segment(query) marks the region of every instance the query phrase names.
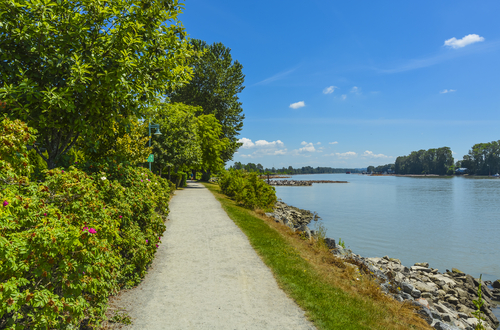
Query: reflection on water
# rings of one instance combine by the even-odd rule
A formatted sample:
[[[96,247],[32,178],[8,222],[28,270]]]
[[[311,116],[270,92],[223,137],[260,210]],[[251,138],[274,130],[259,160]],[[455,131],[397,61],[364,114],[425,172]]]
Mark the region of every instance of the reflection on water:
[[[384,176],[371,176],[336,174],[293,176],[297,180],[348,180],[349,184],[315,184],[309,187],[276,187],[277,194],[284,202],[298,207],[315,211],[322,217],[328,236],[337,239],[341,237],[354,252],[367,257],[388,255],[400,259],[404,265],[410,266],[417,262],[429,262],[431,267],[444,271],[453,267],[457,268],[476,277],[483,273],[483,279],[495,280],[500,278],[500,203],[500,179],[475,179],[462,177],[448,178],[419,178]]]

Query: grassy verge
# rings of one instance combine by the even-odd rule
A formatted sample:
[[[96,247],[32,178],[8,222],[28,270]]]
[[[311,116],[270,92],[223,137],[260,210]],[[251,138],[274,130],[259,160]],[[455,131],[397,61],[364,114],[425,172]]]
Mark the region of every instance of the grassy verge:
[[[239,206],[221,193],[218,186],[214,184],[204,183],[220,202],[229,216],[247,236],[253,247],[273,273],[280,287],[304,309],[309,319],[320,329],[432,329],[414,313],[412,306],[397,302],[385,296],[374,282],[367,276],[363,276],[334,256],[323,246],[312,241],[302,239],[300,235],[266,217],[263,212],[255,212]]]

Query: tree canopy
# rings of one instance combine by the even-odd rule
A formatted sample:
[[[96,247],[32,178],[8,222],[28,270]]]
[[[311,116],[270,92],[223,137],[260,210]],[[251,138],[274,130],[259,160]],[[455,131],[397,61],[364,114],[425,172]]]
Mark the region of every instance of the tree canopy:
[[[467,155],[464,155],[463,160],[458,163],[459,167],[463,167],[468,169],[469,174],[486,175],[500,173],[500,140],[487,143],[479,143],[474,145]]]
[[[45,160],[49,168],[55,167],[60,157],[69,151],[79,138],[91,140],[100,132],[113,129],[115,117],[135,115],[139,119],[144,108],[167,92],[189,81],[192,71],[188,61],[194,55],[193,46],[187,41],[181,22],[177,19],[183,5],[177,0],[155,1],[128,0],[124,1],[97,1],[91,0],[39,1],[13,0],[0,2],[0,98],[8,105],[0,109],[11,118],[22,120],[37,130],[39,135],[37,151]],[[47,148],[47,157],[42,153],[41,148]]]
[[[238,94],[243,91],[244,76],[242,72],[243,67],[237,60],[233,61],[230,53],[231,49],[225,46],[221,43],[215,43],[207,46],[206,42],[199,40],[192,40],[191,42],[195,49],[201,51],[205,52],[195,60],[193,66],[194,75],[190,83],[174,90],[168,95],[173,102],[181,102],[189,105],[202,106],[204,115],[213,114],[222,126],[221,138],[228,138],[229,144],[222,154],[222,160],[225,162],[232,159],[233,155],[242,144],[237,142],[237,137],[242,128],[244,116],[241,102],[239,102]]]
[[[413,151],[410,155],[397,157],[394,168],[396,174],[439,174],[437,175],[453,174],[454,161],[450,147],[441,147],[443,148],[425,150]]]

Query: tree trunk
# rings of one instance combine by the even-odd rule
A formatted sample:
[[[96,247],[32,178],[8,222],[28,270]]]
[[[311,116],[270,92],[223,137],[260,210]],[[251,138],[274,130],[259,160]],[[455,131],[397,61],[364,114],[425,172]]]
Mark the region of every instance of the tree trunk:
[[[171,181],[171,166],[168,166],[168,180]]]

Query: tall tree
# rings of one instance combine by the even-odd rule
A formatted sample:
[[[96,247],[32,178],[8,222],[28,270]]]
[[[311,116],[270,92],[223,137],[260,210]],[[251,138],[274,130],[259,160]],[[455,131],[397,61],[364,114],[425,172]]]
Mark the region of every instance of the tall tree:
[[[226,47],[221,43],[215,43],[207,46],[206,42],[199,40],[190,41],[196,50],[203,51],[202,55],[195,60],[193,65],[194,75],[190,83],[172,91],[169,96],[172,102],[181,102],[190,105],[202,106],[204,115],[213,114],[222,126],[222,131],[221,138],[227,138],[229,141],[229,145],[223,153],[222,158],[224,162],[232,159],[233,155],[242,144],[237,142],[237,137],[242,128],[244,116],[241,102],[239,102],[238,94],[244,89],[244,76],[242,72],[243,67],[237,60],[233,61],[230,48]]]
[[[132,114],[139,118],[143,108],[160,96],[189,80],[192,71],[187,60],[195,54],[190,43],[184,37],[184,30],[178,18],[183,5],[177,0],[152,1],[148,0],[102,1],[89,0],[41,1],[11,0],[0,2],[0,99],[7,103],[7,107],[0,110],[7,113],[9,117],[23,120],[31,127],[37,128],[40,137],[37,151],[50,168],[56,167],[60,157],[69,151],[79,138],[92,139],[104,130],[112,130],[115,118],[119,116],[127,117]],[[41,147],[47,148],[47,158],[41,151]]]
[[[162,135],[152,138],[153,151],[155,158],[154,165],[160,172],[165,169],[168,171],[168,178],[170,179],[171,168],[176,169],[180,167],[196,167],[200,163],[201,153],[201,149],[197,135],[198,122],[196,115],[202,108],[185,105],[180,103],[169,104],[165,103],[160,105],[155,117],[153,118],[154,122],[160,125]]]

